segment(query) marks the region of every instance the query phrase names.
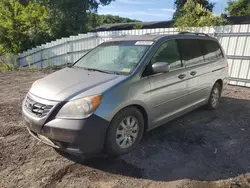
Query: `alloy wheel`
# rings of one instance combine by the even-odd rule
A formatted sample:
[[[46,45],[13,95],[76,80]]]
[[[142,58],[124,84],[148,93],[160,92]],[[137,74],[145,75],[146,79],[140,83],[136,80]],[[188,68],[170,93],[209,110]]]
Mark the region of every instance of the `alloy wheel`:
[[[119,147],[124,149],[128,148],[133,145],[136,140],[138,136],[139,130],[138,120],[136,117],[130,116],[128,117],[127,117],[122,120],[117,128],[116,135],[116,142]]]
[[[219,89],[215,87],[213,90],[212,94],[211,103],[212,101],[212,106],[215,107],[216,107],[219,102],[220,94],[220,93]]]

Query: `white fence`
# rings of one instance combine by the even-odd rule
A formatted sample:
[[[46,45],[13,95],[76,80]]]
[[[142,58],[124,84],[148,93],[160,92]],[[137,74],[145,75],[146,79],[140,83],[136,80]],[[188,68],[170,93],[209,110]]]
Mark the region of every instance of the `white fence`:
[[[42,45],[22,53],[18,57],[18,62],[20,66],[28,66],[45,67],[53,65],[61,65],[74,62],[90,50],[96,46],[114,37],[125,35],[143,35],[149,33],[174,34],[179,32],[174,28],[168,28],[164,29],[148,29],[134,30],[112,31],[83,34],[79,34],[78,36],[72,36],[68,38],[64,38],[48,43]],[[217,38],[223,47],[226,53],[229,63],[230,84],[250,87],[250,25],[234,25],[230,26],[209,27],[197,28],[193,28],[193,32],[201,32],[209,34]]]

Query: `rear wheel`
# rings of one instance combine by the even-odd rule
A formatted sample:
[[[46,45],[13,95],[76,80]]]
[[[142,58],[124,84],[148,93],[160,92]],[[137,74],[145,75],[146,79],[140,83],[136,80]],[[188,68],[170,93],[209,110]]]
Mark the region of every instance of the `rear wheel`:
[[[111,155],[121,155],[126,153],[136,148],[137,146],[140,142],[142,138],[144,130],[144,120],[143,116],[139,110],[137,108],[133,107],[128,107],[119,112],[114,118],[111,122],[111,123],[109,127],[106,139],[106,146],[107,152]]]
[[[221,85],[217,82],[216,82],[212,89],[209,100],[207,105],[208,109],[214,110],[212,109],[217,109],[219,105],[221,97],[221,89],[222,91]]]

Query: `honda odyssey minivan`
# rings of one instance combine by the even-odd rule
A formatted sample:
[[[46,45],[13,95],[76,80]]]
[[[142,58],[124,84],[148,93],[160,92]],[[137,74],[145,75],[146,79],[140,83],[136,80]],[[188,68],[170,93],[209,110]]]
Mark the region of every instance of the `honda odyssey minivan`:
[[[205,105],[210,109],[216,109],[220,103],[221,94],[228,82],[228,74],[227,61],[222,48],[216,39],[204,34],[192,33],[181,33],[174,35],[157,35],[127,36],[117,37],[96,47],[71,66],[53,73],[37,81],[33,84],[23,102],[22,108],[23,116],[30,134],[40,141],[61,151],[86,156],[105,152],[111,155],[121,155],[134,149],[140,142],[145,132],[155,128],[196,108]]]

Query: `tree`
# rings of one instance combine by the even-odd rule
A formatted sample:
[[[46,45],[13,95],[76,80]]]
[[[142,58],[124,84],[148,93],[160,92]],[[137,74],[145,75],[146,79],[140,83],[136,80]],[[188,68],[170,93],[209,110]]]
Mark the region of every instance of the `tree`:
[[[105,22],[110,22],[107,17],[103,18],[98,16],[94,19],[90,19],[91,12],[96,12],[99,5],[108,5],[113,0],[0,0],[0,54],[14,53],[15,54],[44,43],[55,39],[85,32]],[[120,17],[111,17],[110,20],[114,22],[114,20],[120,21]]]
[[[52,30],[52,31],[55,36],[66,37],[70,35],[79,34],[77,33],[87,32],[88,28],[88,23],[87,25],[88,19],[88,13],[91,12],[97,12],[97,10],[100,5],[104,6],[110,4],[110,3],[115,0],[35,0],[38,2],[48,7],[51,11],[51,16],[50,23]]]
[[[225,9],[227,10],[229,15],[232,16],[250,16],[250,1],[248,0],[240,0],[236,1],[228,1],[228,8]]]
[[[137,22],[134,26],[133,28],[134,30],[141,29],[143,28],[143,24],[139,22]]]
[[[174,4],[175,4],[176,11],[173,16],[174,20],[175,19],[179,16],[183,14],[181,11],[181,10],[187,2],[189,0],[175,0]],[[214,3],[211,3],[207,0],[194,0],[194,3],[199,4],[206,9],[212,12],[215,5]]]
[[[48,11],[46,7],[36,3],[29,2],[24,5],[17,0],[0,0],[0,54],[15,53],[15,54],[27,49],[27,47],[31,47],[41,43],[43,41],[50,36],[50,29],[48,23]]]
[[[227,20],[226,20],[221,16],[216,16],[210,11],[206,9],[202,6],[201,5],[194,2],[194,0],[188,0],[187,3],[185,3],[184,7],[180,10],[182,13],[182,15],[179,15],[176,19],[174,26],[179,28],[180,30],[184,30],[191,27],[195,27],[212,26],[224,25],[227,24]]]

